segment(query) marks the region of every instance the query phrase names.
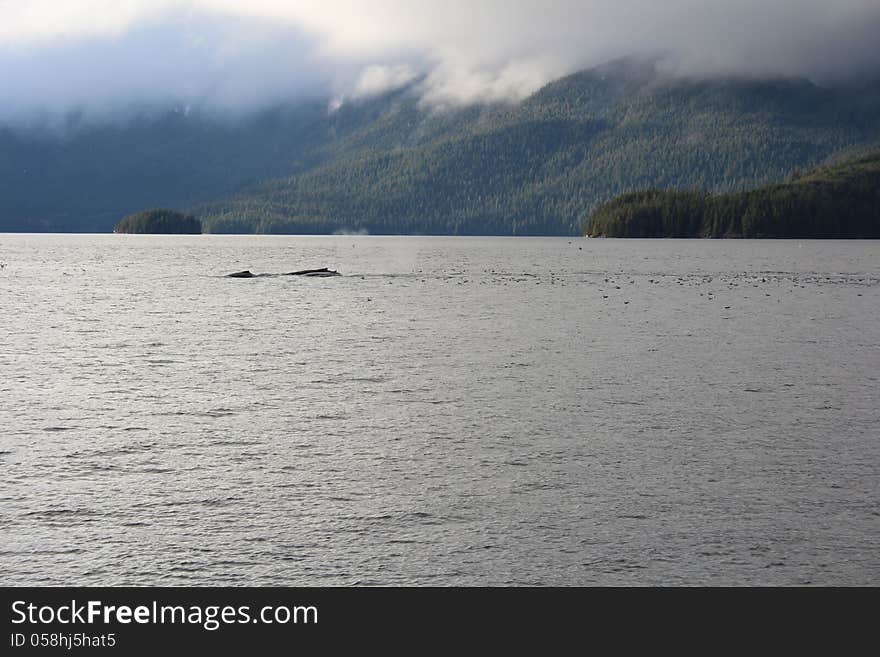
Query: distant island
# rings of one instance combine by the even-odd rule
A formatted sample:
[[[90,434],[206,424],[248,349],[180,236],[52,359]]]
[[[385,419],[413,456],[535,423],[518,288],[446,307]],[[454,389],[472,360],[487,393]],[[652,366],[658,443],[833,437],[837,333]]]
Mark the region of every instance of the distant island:
[[[167,209],[151,209],[127,216],[120,220],[114,228],[114,233],[163,234],[202,234],[201,223],[193,215]]]
[[[652,189],[624,194],[598,207],[588,218],[584,233],[589,237],[671,238],[708,238],[731,237],[756,238],[880,238],[880,149],[833,164],[813,169],[803,174],[795,174],[786,182],[764,186],[754,190],[722,194],[697,191],[673,191]]]

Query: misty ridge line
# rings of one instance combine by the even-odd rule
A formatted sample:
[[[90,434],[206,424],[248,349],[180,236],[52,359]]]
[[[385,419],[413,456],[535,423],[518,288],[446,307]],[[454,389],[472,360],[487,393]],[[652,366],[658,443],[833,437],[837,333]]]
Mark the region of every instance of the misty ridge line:
[[[405,87],[417,94],[426,109],[522,101],[551,81],[623,56],[648,56],[657,60],[657,75],[670,79],[715,77],[804,78],[821,85],[880,77],[880,4],[872,0],[841,0],[833,5],[815,0],[715,1],[678,0],[662,3],[628,0],[613,2],[561,0],[464,3],[459,0],[369,3],[335,0],[283,3],[270,0],[133,0],[126,3],[31,0],[27,3],[0,3],[0,124],[16,127],[56,127],[78,121],[100,123],[176,108],[215,116],[219,120],[247,116],[276,105],[303,101],[326,102],[329,112],[348,102]]]
[[[734,191],[783,180],[792,172],[880,142],[880,81],[820,87],[805,80],[693,79],[672,83],[656,59],[624,58],[553,81],[521,103],[439,107],[426,105],[416,80],[395,91],[361,97],[330,108],[326,98],[276,105],[243,121],[203,107],[114,117],[115,124],[89,122],[89,117],[71,117],[63,132],[0,130],[0,232],[106,232],[123,216],[152,208],[174,208],[196,214],[206,232],[263,233],[330,233],[346,229],[385,234],[578,234],[590,209],[620,193],[648,187]]]
[[[357,112],[372,102],[379,102],[388,113],[398,110],[401,103],[414,103],[424,120],[449,118],[454,121],[460,113],[476,110],[489,116],[509,113],[558,84],[584,74],[597,74],[630,82],[629,92],[636,96],[708,83],[801,85],[818,90],[851,94],[867,91],[865,106],[872,106],[873,86],[880,81],[880,74],[858,79],[839,79],[816,81],[806,78],[788,78],[778,75],[749,75],[730,73],[695,73],[682,71],[668,52],[620,57],[550,79],[528,95],[484,100],[440,100],[432,95],[428,74],[408,73],[400,76],[397,82],[386,86],[364,85],[354,89],[349,95],[335,95],[315,90],[290,98],[272,97],[251,105],[224,106],[215,104],[212,98],[189,99],[137,100],[107,104],[99,108],[83,106],[71,107],[65,110],[44,108],[13,116],[4,116],[0,107],[0,131],[39,141],[65,140],[87,132],[108,129],[126,130],[135,125],[156,126],[170,120],[201,125],[232,134],[244,125],[302,114],[334,121],[343,110]]]

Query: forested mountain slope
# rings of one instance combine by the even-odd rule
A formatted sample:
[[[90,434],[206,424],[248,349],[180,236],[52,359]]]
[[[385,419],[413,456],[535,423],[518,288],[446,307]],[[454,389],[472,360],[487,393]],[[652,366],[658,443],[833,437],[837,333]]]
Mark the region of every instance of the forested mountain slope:
[[[275,107],[246,118],[231,118],[181,107],[163,112],[146,111],[131,118],[95,123],[71,116],[64,126],[43,127],[38,123],[25,129],[0,125],[0,231],[60,231],[109,232],[122,216],[156,206],[186,208],[234,193],[259,181],[310,169],[328,157],[326,148],[341,141],[349,132],[375,120],[388,106],[387,96],[348,107],[329,115],[326,100],[304,102],[294,107]]]
[[[336,156],[301,174],[270,181],[200,209],[206,230],[214,232],[331,232],[344,229],[381,233],[490,234],[579,234],[589,210],[618,193],[643,188],[696,188],[723,191],[743,189],[783,179],[795,169],[816,165],[836,152],[880,140],[880,85],[826,89],[801,80],[744,81],[740,80],[664,81],[647,65],[621,62],[555,81],[519,105],[475,108],[448,115],[420,108],[417,99],[402,94],[372,125],[351,135]]]
[[[555,81],[520,103],[450,108],[426,107],[418,95],[418,84],[331,110],[327,99],[276,108],[246,119],[222,120],[198,112],[175,111],[110,125],[75,126],[58,134],[0,128],[0,230],[110,231],[121,216],[152,207],[171,207],[196,213],[206,232],[330,232],[363,229],[373,233],[530,234],[580,234],[589,211],[620,193],[648,188],[734,191],[785,179],[793,170],[812,167],[839,153],[880,142],[880,84],[871,82],[824,88],[803,80],[667,79],[657,73],[653,61],[625,59]]]

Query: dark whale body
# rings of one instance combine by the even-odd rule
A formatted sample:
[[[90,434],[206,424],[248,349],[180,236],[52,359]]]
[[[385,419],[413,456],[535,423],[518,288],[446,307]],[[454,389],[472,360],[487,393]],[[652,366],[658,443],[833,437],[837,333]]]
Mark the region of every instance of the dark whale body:
[[[341,276],[340,272],[326,268],[301,270],[284,274],[286,276],[324,277],[328,277]],[[272,274],[255,274],[248,270],[227,274],[226,277],[233,278],[250,278],[270,276],[275,276]]]
[[[322,268],[318,269],[310,269],[287,273],[286,276],[298,276],[321,277],[340,276],[339,271],[330,270],[327,268]]]

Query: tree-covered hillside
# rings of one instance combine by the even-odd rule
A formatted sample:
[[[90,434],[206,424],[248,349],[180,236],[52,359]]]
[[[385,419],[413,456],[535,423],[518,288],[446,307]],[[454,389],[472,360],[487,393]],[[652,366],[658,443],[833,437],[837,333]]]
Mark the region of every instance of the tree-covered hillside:
[[[238,191],[262,180],[310,169],[330,155],[326,149],[372,120],[388,107],[388,96],[348,107],[329,115],[326,100],[305,102],[294,107],[276,107],[246,118],[223,117],[194,110],[177,109],[162,113],[148,112],[124,121],[120,118],[107,123],[95,123],[71,116],[65,126],[14,128],[0,125],[0,231],[111,232],[118,217],[150,207],[191,207]]]
[[[348,102],[332,112],[325,100],[274,109],[246,119],[222,120],[192,110],[150,116],[111,125],[75,124],[59,133],[0,129],[0,231],[111,231],[117,217],[148,207],[187,207],[199,217],[206,232],[330,232],[361,229],[376,233],[581,234],[588,211],[620,193],[647,188],[696,188],[717,191],[740,190],[783,179],[795,169],[812,167],[845,150],[880,143],[880,83],[828,88],[797,80],[666,80],[649,61],[623,60],[555,81],[520,103],[441,109],[422,104],[417,85],[368,99]]]
[[[744,192],[716,194],[697,191],[650,190],[625,194],[601,206],[592,213],[584,231],[590,236],[625,237],[690,237],[867,238],[880,238],[880,149],[797,175],[788,181]]]
[[[402,96],[367,129],[353,133],[333,158],[297,175],[270,181],[199,209],[208,232],[330,232],[345,229],[382,233],[497,234],[580,234],[588,211],[621,192],[645,188],[701,188],[717,191],[739,190],[782,179],[795,169],[813,166],[844,149],[880,141],[880,84],[857,88],[822,88],[805,81],[663,81],[648,64],[624,62],[571,76],[552,83],[519,105],[486,107],[444,116],[420,108],[416,98]]]

